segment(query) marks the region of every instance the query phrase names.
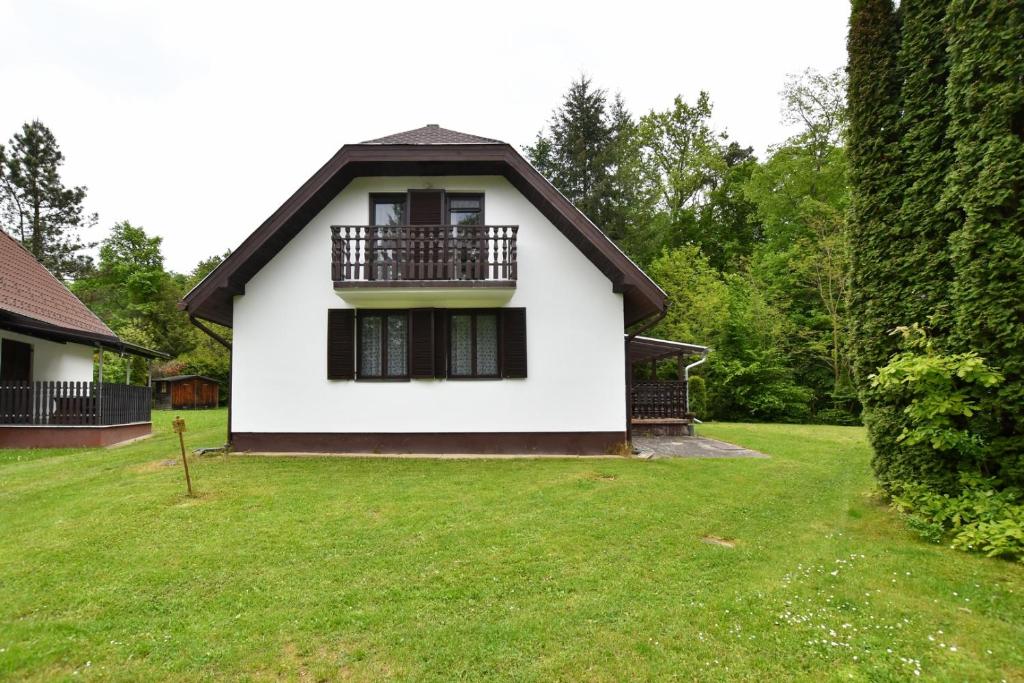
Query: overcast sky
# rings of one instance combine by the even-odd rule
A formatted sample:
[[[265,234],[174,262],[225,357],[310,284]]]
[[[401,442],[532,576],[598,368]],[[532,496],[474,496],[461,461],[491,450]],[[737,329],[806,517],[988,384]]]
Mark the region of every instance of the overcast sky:
[[[115,221],[127,219],[163,237],[168,268],[187,272],[202,258],[235,247],[342,145],[436,122],[447,128],[504,140],[519,148],[531,142],[574,77],[585,72],[601,87],[621,92],[633,114],[668,107],[677,93],[691,102],[702,88],[711,92],[717,126],[760,153],[789,134],[780,122],[778,93],[788,75],[810,67],[827,72],[845,63],[846,0],[672,0],[605,3],[509,2],[298,2],[188,2],[0,0],[0,140],[7,140],[24,121],[39,118],[53,130],[66,157],[65,182],[88,185],[87,209],[99,213],[100,223],[86,237],[100,240]]]

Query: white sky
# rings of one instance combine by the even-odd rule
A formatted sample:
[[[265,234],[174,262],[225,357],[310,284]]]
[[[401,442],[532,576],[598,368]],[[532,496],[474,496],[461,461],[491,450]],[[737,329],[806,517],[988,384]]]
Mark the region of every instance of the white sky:
[[[677,93],[692,102],[701,88],[710,91],[717,125],[759,153],[788,134],[780,122],[778,93],[787,75],[811,67],[827,72],[845,62],[846,0],[632,0],[628,2],[417,2],[256,2],[101,0],[76,1],[0,0],[0,140],[5,141],[27,120],[38,117],[53,130],[66,157],[65,183],[88,185],[87,209],[99,213],[100,224],[85,237],[100,240],[115,221],[127,219],[163,237],[168,268],[187,272],[202,258],[235,247],[342,145],[430,124],[508,141],[518,148],[531,142],[574,77],[585,72],[598,86],[621,92],[633,114],[668,107]]]

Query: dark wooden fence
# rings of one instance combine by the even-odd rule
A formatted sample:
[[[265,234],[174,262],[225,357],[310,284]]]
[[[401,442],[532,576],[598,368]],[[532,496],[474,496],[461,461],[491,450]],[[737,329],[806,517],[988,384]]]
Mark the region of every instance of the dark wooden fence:
[[[13,425],[92,426],[115,425],[150,421],[151,387],[118,384],[83,382],[39,381],[35,382],[0,382],[0,425]]]
[[[685,417],[687,412],[686,403],[686,382],[679,380],[634,380],[632,387],[632,418],[637,419],[680,419]]]
[[[335,282],[358,281],[444,280],[451,281],[515,281],[517,276],[517,226],[435,225],[413,225],[409,226],[332,226],[332,277]]]

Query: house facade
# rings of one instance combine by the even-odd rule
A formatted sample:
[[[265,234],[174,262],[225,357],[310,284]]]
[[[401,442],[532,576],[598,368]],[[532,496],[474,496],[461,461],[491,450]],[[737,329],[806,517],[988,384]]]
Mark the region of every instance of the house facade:
[[[105,446],[150,434],[149,387],[104,383],[100,365],[98,381],[94,381],[94,357],[97,350],[155,358],[161,354],[124,342],[10,236],[0,230],[0,448]]]
[[[345,146],[181,303],[191,317],[233,327],[229,440],[238,451],[607,453],[628,441],[630,362],[624,331],[658,319],[665,309],[665,294],[508,144],[431,126],[363,143]]]

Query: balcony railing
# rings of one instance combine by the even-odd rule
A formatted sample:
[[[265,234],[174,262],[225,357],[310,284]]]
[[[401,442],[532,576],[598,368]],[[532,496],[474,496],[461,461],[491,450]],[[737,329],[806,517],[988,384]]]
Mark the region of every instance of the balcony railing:
[[[632,419],[682,419],[687,415],[686,398],[686,382],[678,380],[645,380],[632,382]]]
[[[150,421],[151,388],[146,386],[85,382],[39,381],[33,382],[5,382],[0,383],[0,425],[71,426],[107,426]]]
[[[401,226],[332,226],[332,278],[336,283],[347,282],[447,281],[456,282],[515,282],[517,275],[517,226],[439,225],[405,225]]]

